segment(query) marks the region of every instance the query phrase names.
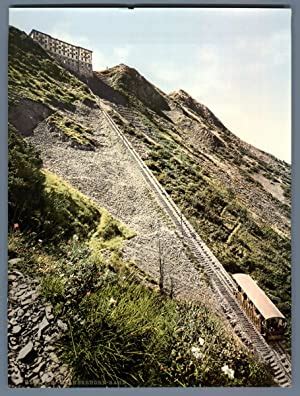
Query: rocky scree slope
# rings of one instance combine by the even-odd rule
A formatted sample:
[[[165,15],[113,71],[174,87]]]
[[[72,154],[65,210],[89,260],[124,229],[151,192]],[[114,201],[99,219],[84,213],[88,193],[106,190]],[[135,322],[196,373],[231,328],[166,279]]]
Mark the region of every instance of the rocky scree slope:
[[[124,256],[128,259],[133,260],[136,265],[157,282],[159,278],[159,245],[165,261],[165,287],[170,288],[172,278],[175,296],[185,298],[192,298],[196,300],[209,299],[208,295],[204,298],[207,289],[203,277],[190,261],[180,237],[176,234],[172,224],[165,215],[148,185],[141,174],[139,169],[115,134],[108,125],[101,111],[96,109],[88,112],[85,107],[78,107],[76,113],[71,116],[81,125],[88,125],[93,131],[93,136],[97,143],[97,149],[93,151],[86,151],[83,156],[82,150],[73,147],[67,142],[61,141],[56,134],[50,132],[47,118],[36,127],[33,134],[28,139],[41,153],[45,167],[50,169],[68,181],[79,190],[103,205],[117,218],[126,224],[137,233],[136,237],[126,242],[124,249]],[[64,158],[63,163],[60,158]]]
[[[8,373],[9,385],[14,386],[30,386],[39,387],[43,386],[65,387],[70,385],[70,369],[67,365],[63,363],[60,357],[62,348],[58,348],[57,344],[68,328],[67,324],[53,314],[53,306],[45,301],[40,292],[40,285],[38,279],[31,279],[18,270],[13,267],[18,263],[19,265],[23,262],[21,258],[14,258],[9,260],[9,265],[10,269],[8,274],[9,288],[8,321],[8,346],[9,350],[8,355]]]

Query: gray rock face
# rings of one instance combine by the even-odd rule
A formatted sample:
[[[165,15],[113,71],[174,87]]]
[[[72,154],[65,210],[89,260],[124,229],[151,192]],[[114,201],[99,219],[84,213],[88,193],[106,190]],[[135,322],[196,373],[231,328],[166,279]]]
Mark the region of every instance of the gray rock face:
[[[168,262],[165,267],[166,289],[170,287],[170,275],[172,275],[175,296],[182,299],[191,298],[198,300],[212,301],[211,305],[215,304],[213,295],[199,274],[198,270],[190,259],[182,240],[176,233],[173,225],[156,199],[151,188],[145,179],[139,167],[133,160],[115,132],[109,126],[101,110],[91,110],[88,115],[82,115],[77,108],[74,120],[94,130],[94,137],[102,147],[92,152],[82,153],[69,147],[65,142],[60,142],[49,132],[49,128],[46,122],[40,123],[29,140],[41,153],[45,166],[61,176],[67,181],[94,200],[105,205],[109,211],[139,234],[124,243],[123,254],[125,259],[134,259],[138,267],[153,279],[158,280],[160,275],[156,255],[152,253],[157,250],[157,240],[161,240],[161,247]],[[98,184],[101,179],[101,188]]]
[[[22,99],[18,104],[14,106],[10,106],[9,113],[9,120],[21,134],[25,136],[29,136],[40,121],[44,120],[47,117],[53,112],[49,107],[41,103],[39,103],[26,99]]]

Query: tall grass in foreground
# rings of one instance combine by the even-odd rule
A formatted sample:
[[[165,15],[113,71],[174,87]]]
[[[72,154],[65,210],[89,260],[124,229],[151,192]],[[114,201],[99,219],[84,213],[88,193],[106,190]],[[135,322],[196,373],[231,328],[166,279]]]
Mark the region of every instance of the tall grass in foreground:
[[[79,318],[70,329],[70,336],[72,340],[67,349],[66,357],[73,367],[78,382],[93,379],[101,386],[136,386],[143,385],[148,386],[162,384],[159,373],[161,366],[167,364],[169,357],[169,349],[174,333],[177,316],[175,302],[162,300],[158,294],[150,292],[140,285],[122,279],[111,284],[107,284],[94,293],[85,297],[78,306],[77,314]]]

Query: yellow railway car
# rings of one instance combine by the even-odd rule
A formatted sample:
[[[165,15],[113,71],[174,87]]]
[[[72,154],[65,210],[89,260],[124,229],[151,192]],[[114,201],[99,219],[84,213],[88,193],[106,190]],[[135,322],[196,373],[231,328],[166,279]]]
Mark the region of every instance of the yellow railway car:
[[[286,320],[284,316],[273,303],[270,299],[251,277],[246,274],[234,274],[232,276],[237,285],[237,290],[235,293],[240,304],[247,315],[250,318],[257,329],[267,340],[277,340],[283,337],[286,326]]]

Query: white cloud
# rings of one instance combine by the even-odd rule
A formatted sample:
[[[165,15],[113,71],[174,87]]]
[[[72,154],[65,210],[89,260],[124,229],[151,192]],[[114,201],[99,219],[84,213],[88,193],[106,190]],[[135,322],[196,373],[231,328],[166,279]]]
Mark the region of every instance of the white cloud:
[[[162,61],[160,62],[150,62],[147,67],[148,71],[151,75],[157,84],[162,84],[166,83],[170,84],[174,86],[179,83],[178,82],[183,80],[184,76],[184,70],[180,70],[177,65],[172,62],[166,62]],[[162,86],[158,88],[163,88]]]
[[[264,70],[273,66],[278,66],[290,61],[291,53],[291,40],[290,35],[285,31],[278,31],[267,37],[263,40],[254,39],[250,36],[236,39],[233,43],[233,50],[242,57],[247,57],[248,61],[246,66],[249,71],[253,71],[255,72]]]
[[[131,47],[129,45],[125,45],[127,46],[117,47],[113,48],[113,54],[116,59],[118,59],[118,63],[126,62],[127,61],[131,51]]]
[[[80,35],[75,35],[75,36],[68,33],[68,31],[63,28],[59,27],[61,26],[56,26],[48,33],[53,37],[71,44],[76,46],[80,46],[88,49],[93,50],[90,40],[85,37],[86,36]]]
[[[201,63],[209,64],[210,67],[213,63],[215,65],[218,60],[218,52],[217,48],[211,45],[203,45],[199,48],[197,56],[198,59],[197,60]]]

